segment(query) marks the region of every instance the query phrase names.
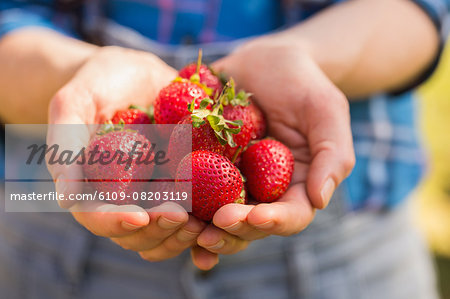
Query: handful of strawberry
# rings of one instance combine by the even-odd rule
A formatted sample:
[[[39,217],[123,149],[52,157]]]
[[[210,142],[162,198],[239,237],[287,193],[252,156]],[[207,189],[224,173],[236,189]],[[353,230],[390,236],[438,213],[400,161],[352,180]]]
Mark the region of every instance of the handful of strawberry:
[[[261,202],[273,202],[280,198],[286,191],[290,183],[294,167],[294,160],[291,151],[284,145],[276,140],[265,137],[266,127],[263,113],[250,99],[251,95],[243,91],[236,92],[236,88],[232,79],[223,86],[218,76],[209,68],[201,64],[201,51],[197,64],[191,64],[180,70],[179,75],[174,81],[160,91],[153,105],[153,118],[136,110],[118,111],[112,121],[130,124],[180,124],[172,131],[159,131],[169,136],[168,158],[172,160],[172,167],[168,170],[175,179],[176,185],[185,181],[187,176],[192,184],[192,214],[203,221],[211,221],[216,211],[222,206],[229,203],[246,203],[246,189],[254,200]],[[192,133],[192,148],[183,142],[182,136]],[[84,169],[87,176],[91,171],[89,166]],[[129,190],[123,183],[119,188]],[[144,175],[151,175],[150,169]],[[91,145],[99,142],[94,139]]]

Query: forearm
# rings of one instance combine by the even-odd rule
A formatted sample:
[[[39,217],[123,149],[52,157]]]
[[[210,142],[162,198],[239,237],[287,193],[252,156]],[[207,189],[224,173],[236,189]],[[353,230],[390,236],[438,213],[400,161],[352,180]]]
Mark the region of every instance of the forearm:
[[[95,52],[96,47],[92,45],[67,37],[47,29],[33,28],[25,28],[11,33],[3,37],[0,41],[0,106],[4,108],[0,109],[0,118],[6,123],[47,123],[47,117],[48,103],[57,90],[67,83],[84,62]]]
[[[341,5],[336,5],[305,22],[293,28],[286,31],[280,35],[298,43],[303,50],[307,51],[332,81],[350,98],[360,98],[377,92],[394,90],[405,86],[414,81],[430,64],[435,57],[438,46],[439,36],[431,20],[416,4],[406,0],[360,0],[347,2]]]

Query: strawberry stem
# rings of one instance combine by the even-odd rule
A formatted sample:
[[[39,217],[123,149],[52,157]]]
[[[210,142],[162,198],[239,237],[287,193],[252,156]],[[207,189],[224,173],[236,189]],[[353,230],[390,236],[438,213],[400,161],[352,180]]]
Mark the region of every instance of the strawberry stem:
[[[188,79],[192,82],[196,83],[200,83],[200,73],[199,75],[201,64],[202,66],[202,49],[200,48],[199,50],[197,62],[196,68],[196,72],[194,74],[190,75],[192,76]],[[209,95],[213,92],[211,91],[210,91]]]
[[[242,146],[239,146],[236,150],[232,158],[231,162],[234,164],[238,156],[242,149]]]
[[[199,75],[200,68],[202,63],[202,50],[200,47],[199,49],[197,63],[196,70],[196,74]]]

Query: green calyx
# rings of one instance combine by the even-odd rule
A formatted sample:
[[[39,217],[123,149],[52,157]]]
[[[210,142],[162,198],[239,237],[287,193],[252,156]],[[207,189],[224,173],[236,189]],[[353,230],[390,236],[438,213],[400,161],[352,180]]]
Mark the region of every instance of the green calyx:
[[[200,48],[199,50],[198,57],[196,65],[196,71],[189,79],[189,80],[178,77],[172,82],[188,81],[192,83],[196,84],[202,88],[208,96],[212,96],[213,94],[213,89],[210,88],[200,82],[200,77],[199,73],[201,65],[202,65],[202,49]]]
[[[214,104],[213,100],[206,98],[201,101],[198,109],[195,109],[195,99],[192,103],[188,104],[188,109],[191,113],[192,125],[195,127],[199,127],[207,122],[214,131],[215,135],[218,139],[221,144],[224,145],[228,144],[231,147],[235,147],[237,146],[233,139],[233,135],[239,133],[243,124],[242,121],[234,121],[228,120],[223,117],[223,107],[219,100],[215,105],[212,111],[206,108],[210,105]]]
[[[236,90],[235,83],[232,77],[230,79],[225,86],[225,87],[219,99],[220,100],[221,100],[223,105],[228,105],[237,106],[239,105],[245,107],[249,105],[250,103],[249,98],[251,95],[251,93],[248,93],[243,90],[240,90],[236,95]]]
[[[102,126],[100,130],[95,133],[98,135],[104,135],[113,132],[123,131],[125,127],[125,122],[122,120],[120,120],[118,124],[113,124],[111,120],[107,120]]]
[[[147,110],[145,107],[139,105],[135,105],[133,104],[129,106],[128,109],[136,109],[141,111],[147,114],[147,115],[153,124],[154,122],[154,106],[152,105],[149,106]]]

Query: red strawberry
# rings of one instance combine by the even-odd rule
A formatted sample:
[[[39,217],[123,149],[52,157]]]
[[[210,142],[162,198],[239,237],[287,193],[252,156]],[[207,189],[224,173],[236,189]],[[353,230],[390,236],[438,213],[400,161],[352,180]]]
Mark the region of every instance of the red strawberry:
[[[253,126],[251,135],[251,139],[254,140],[258,140],[264,138],[266,135],[266,121],[263,113],[258,106],[257,106],[253,103],[252,102],[249,106],[251,113],[251,117]]]
[[[184,80],[176,80],[161,90],[154,103],[154,116],[156,124],[177,124],[184,116],[189,115],[188,106],[194,99],[197,108],[201,100],[208,97],[204,89],[198,84],[182,79]]]
[[[200,150],[208,150],[223,155],[224,147],[219,141],[210,125],[206,122],[198,127],[187,126],[192,124],[192,120],[191,116],[185,116],[174,129],[170,138],[168,150],[168,156],[170,160],[168,167],[171,174],[175,174],[177,168],[180,161],[188,154],[193,151]],[[192,137],[192,139],[187,140],[190,133]]]
[[[146,112],[141,109],[134,106],[131,106],[127,109],[117,111],[111,120],[113,124],[119,124],[122,120],[124,124],[151,124],[152,122],[151,118],[149,116]]]
[[[268,139],[264,139],[250,146],[242,155],[242,160],[240,164],[242,172],[247,180],[246,184],[251,195],[257,200],[261,202],[273,202],[282,196],[285,192],[290,184],[294,167],[294,159],[290,150],[284,145],[276,140]]]
[[[201,101],[199,109],[194,109],[192,104],[188,107],[192,114],[183,118],[175,128],[172,133],[169,144],[168,154],[171,161],[171,172],[174,174],[179,161],[191,151],[206,150],[220,154],[224,153],[225,147],[229,143],[233,145],[233,136],[239,131],[240,123],[226,120],[222,114],[222,110],[220,105],[216,105],[212,112],[206,108],[212,103],[212,99],[205,99]],[[191,141],[185,137],[192,135]]]
[[[131,197],[122,200],[111,201],[116,204],[129,204],[138,202],[132,200],[132,192],[141,192],[144,183],[136,180],[146,180],[151,178],[153,171],[153,163],[141,163],[143,162],[152,161],[154,156],[152,151],[150,151],[150,141],[142,135],[135,131],[125,130],[117,130],[117,127],[109,125],[104,131],[99,132],[97,136],[92,139],[87,149],[88,157],[86,162],[83,166],[84,174],[92,186],[100,192],[108,192],[117,194],[119,199],[121,198],[121,192]],[[110,194],[110,198],[114,199],[113,194]],[[130,157],[132,151],[136,152]]]
[[[176,176],[178,183],[185,178],[192,177],[192,214],[198,218],[205,221],[211,221],[216,211],[221,207],[230,203],[244,203],[245,199],[242,178],[238,169],[226,158],[216,153],[208,151],[196,151],[183,158],[178,168]]]
[[[212,90],[212,96],[216,94],[220,93],[223,87],[220,80],[207,66],[202,64],[199,68],[198,73],[200,82]],[[197,74],[197,63],[193,63],[186,66],[179,71],[179,76],[183,78],[190,79],[193,75]]]
[[[147,111],[143,108],[137,106],[131,105],[128,109],[118,110],[115,114],[111,120],[111,124],[123,124],[127,126],[125,128],[135,130],[151,140],[153,134],[152,129],[146,125],[153,123],[153,109],[150,109]]]
[[[253,128],[251,112],[249,106],[239,106],[241,105],[234,106],[230,104],[225,106],[223,112],[224,118],[232,121],[241,120],[243,124],[241,128],[240,132],[233,136],[236,147],[231,147],[230,145],[226,145],[224,155],[233,161],[237,159],[247,145],[251,139]]]
[[[191,130],[192,138],[192,151],[203,150],[208,150],[216,153],[223,154],[225,146],[221,144],[215,134],[214,131],[208,122],[205,122],[197,127],[193,126],[192,128],[187,126],[176,126],[172,133],[169,145],[169,152],[176,147],[182,146],[178,142],[184,135],[187,129]],[[192,125],[193,123],[192,117],[190,115],[185,117],[178,123],[181,125]]]
[[[239,132],[233,136],[234,143],[233,146],[227,145],[225,149],[224,155],[234,162],[238,159],[240,155],[251,139],[253,130],[252,113],[250,107],[249,94],[243,91],[236,94],[235,89],[234,82],[231,78],[222,95],[219,99],[223,106],[223,115],[225,119],[232,121],[241,121],[242,125]]]

